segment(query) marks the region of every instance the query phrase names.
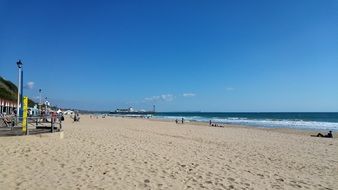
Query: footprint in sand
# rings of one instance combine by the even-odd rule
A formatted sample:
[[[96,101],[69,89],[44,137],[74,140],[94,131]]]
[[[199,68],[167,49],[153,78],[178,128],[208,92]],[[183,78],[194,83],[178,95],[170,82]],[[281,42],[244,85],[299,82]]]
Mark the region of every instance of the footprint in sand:
[[[230,177],[226,179],[230,180],[228,181],[235,181],[235,179]]]

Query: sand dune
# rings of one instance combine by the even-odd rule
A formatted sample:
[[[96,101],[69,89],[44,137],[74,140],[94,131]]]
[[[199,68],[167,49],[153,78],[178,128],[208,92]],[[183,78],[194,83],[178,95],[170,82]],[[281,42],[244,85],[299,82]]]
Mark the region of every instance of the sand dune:
[[[139,119],[109,118],[91,119],[87,116],[82,116],[80,123],[73,123],[67,119],[64,125],[64,138],[60,138],[60,133],[23,137],[0,137],[0,189],[338,189],[338,156],[337,139],[314,138],[297,133],[282,133],[276,131],[234,127],[216,128],[190,124],[180,125],[173,123]]]

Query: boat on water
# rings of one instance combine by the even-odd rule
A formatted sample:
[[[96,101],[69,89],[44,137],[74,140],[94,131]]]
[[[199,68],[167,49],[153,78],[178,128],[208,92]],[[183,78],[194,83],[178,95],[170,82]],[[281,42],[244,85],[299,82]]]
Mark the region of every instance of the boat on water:
[[[135,110],[131,107],[130,107],[126,109],[116,109],[116,110],[109,113],[109,114],[116,115],[150,115],[155,114],[155,105],[153,111],[139,110]]]

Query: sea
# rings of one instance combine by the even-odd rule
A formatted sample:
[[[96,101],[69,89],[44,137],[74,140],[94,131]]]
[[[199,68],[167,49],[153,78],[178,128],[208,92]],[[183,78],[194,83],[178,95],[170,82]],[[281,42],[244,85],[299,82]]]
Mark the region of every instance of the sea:
[[[152,116],[156,119],[168,120],[172,120],[184,118],[185,121],[190,122],[207,122],[207,123],[211,120],[213,123],[224,124],[242,125],[255,127],[266,128],[288,128],[310,130],[323,130],[327,131],[330,130],[334,131],[338,131],[338,112],[324,112],[312,113],[308,112],[300,113],[301,112],[293,113],[295,112],[289,113],[284,112],[278,113],[275,112],[271,113],[262,112],[258,113],[245,113],[211,112],[163,112],[161,113],[157,113]]]

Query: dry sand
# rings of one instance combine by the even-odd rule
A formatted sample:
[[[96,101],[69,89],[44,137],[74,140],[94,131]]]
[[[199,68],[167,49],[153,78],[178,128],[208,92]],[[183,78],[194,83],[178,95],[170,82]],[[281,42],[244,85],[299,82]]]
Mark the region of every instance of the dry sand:
[[[87,116],[82,116],[81,122],[73,124],[70,120],[66,120],[62,139],[59,133],[22,137],[0,137],[0,189],[138,189],[283,189],[338,189],[338,139],[313,138],[301,133],[284,133],[277,131],[235,127],[216,128],[192,124],[178,125],[173,123],[141,119],[109,118],[91,119]]]

